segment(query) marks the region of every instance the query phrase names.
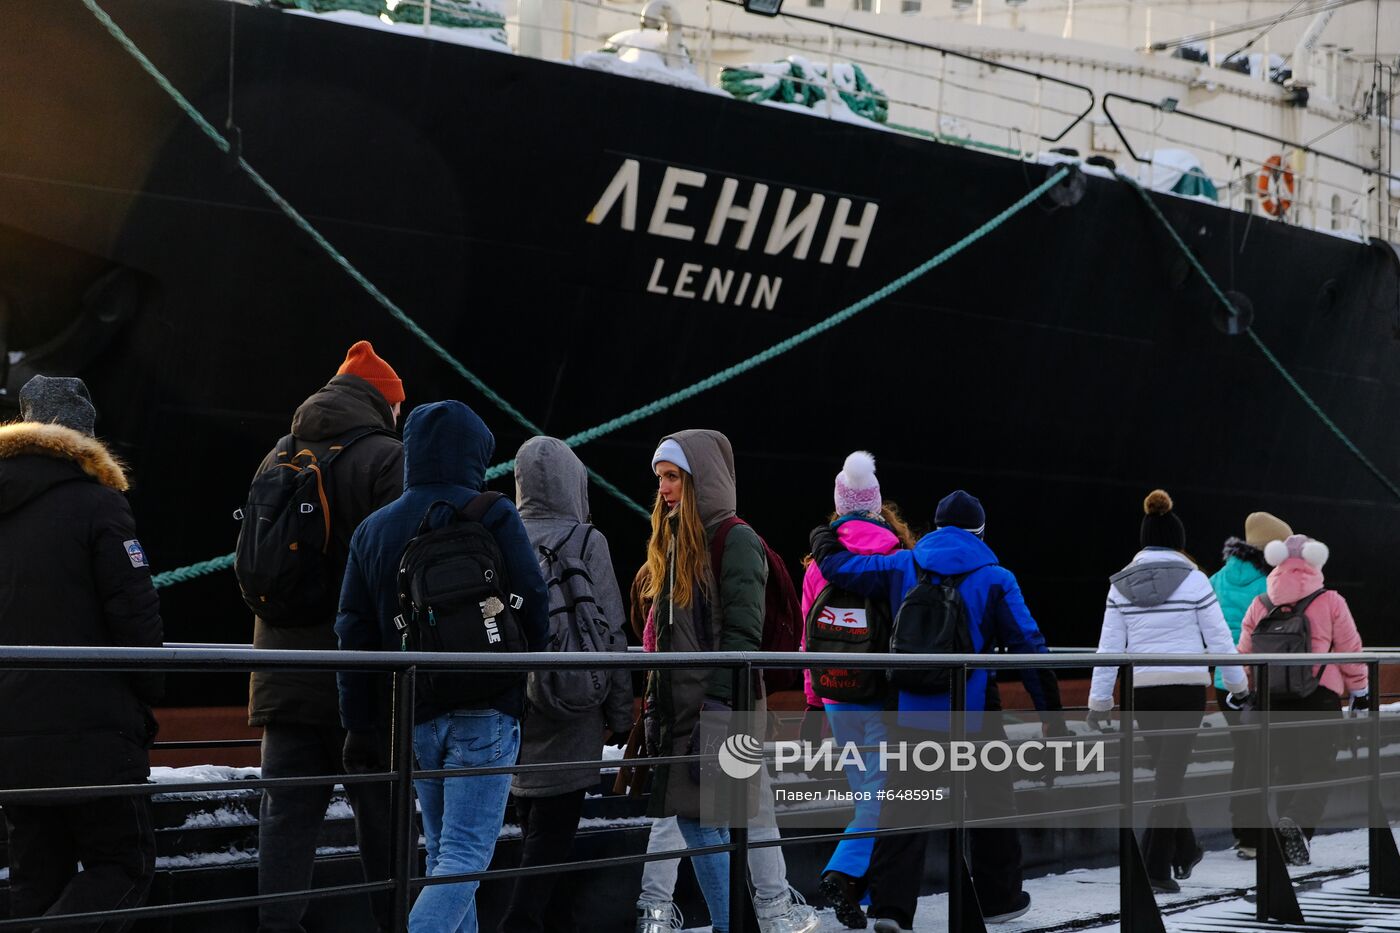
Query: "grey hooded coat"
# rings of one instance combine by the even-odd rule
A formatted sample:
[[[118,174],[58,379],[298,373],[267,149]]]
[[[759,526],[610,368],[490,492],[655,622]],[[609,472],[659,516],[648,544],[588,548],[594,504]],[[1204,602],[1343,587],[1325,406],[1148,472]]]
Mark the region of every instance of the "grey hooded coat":
[[[536,437],[526,441],[515,456],[516,504],[533,549],[554,548],[572,532],[576,541],[584,532],[575,528],[589,517],[587,470],[581,461],[562,441],[549,437]],[[568,720],[552,719],[527,708],[522,733],[519,764],[591,760],[600,760],[604,727],[624,737],[632,726],[633,693],[629,671],[612,670],[607,698],[596,716],[583,716]],[[626,613],[605,536],[595,529],[589,537],[585,557],[598,605],[609,625],[615,650],[626,652]],[[523,797],[555,796],[599,784],[599,770],[593,769],[532,771],[512,776],[512,794]]]
[[[704,579],[689,607],[672,601],[675,569],[673,560],[654,607],[658,651],[758,651],[762,640],[768,567],[764,549],[756,532],[746,524],[736,525],[725,539],[719,580],[715,581],[707,561]],[[731,702],[731,674],[727,670],[683,670],[653,671],[648,687],[659,715],[661,755],[691,755],[691,737],[706,699]],[[723,433],[706,430],[689,430],[670,435],[684,451],[696,492],[696,503],[708,544],[721,524],[736,514],[736,480],[732,448]],[[700,791],[688,765],[656,767],[649,814],[654,817],[677,815],[700,816]]]

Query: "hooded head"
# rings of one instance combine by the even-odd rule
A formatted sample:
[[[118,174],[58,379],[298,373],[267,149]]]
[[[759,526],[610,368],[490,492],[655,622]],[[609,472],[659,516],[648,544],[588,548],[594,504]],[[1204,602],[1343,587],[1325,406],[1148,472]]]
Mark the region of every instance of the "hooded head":
[[[454,485],[474,490],[482,490],[486,469],[495,447],[495,439],[485,424],[465,403],[449,400],[415,407],[405,421],[403,435],[405,487],[434,484]]]
[[[1173,509],[1174,505],[1172,499],[1164,490],[1155,489],[1145,498],[1143,506],[1144,516],[1140,531],[1140,545],[1145,548],[1155,546],[1184,552],[1186,545],[1186,537],[1184,525]]]
[[[515,457],[516,506],[522,518],[563,518],[580,522],[587,522],[589,514],[587,470],[579,458],[562,440],[545,436],[537,436],[527,440],[520,448]]]
[[[63,425],[90,437],[95,435],[96,411],[85,383],[76,377],[52,377],[36,375],[24,384],[19,393],[21,419],[26,422]]]
[[[835,512],[839,515],[858,513],[879,514],[883,505],[879,484],[875,471],[875,458],[867,451],[855,451],[846,458],[842,470],[835,478],[834,495]]]
[[[702,525],[708,529],[735,515],[737,506],[736,478],[732,448],[726,436],[717,431],[702,429],[693,429],[675,433],[664,439],[662,445],[672,440],[680,449],[685,461],[684,465],[676,461],[691,476],[696,494],[696,506]]]
[[[1323,543],[1300,534],[1292,534],[1287,539],[1268,542],[1264,550],[1265,559],[1274,568],[1267,579],[1267,594],[1275,605],[1290,604],[1319,589],[1325,584],[1322,569],[1330,555],[1328,547]]]

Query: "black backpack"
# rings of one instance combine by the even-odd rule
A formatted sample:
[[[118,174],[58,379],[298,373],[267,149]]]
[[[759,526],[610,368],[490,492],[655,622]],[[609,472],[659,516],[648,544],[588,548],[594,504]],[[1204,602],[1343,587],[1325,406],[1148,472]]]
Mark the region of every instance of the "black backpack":
[[[341,570],[329,556],[332,528],[328,473],[337,457],[359,440],[373,434],[388,434],[381,429],[368,429],[333,444],[323,460],[306,448],[298,449],[297,440],[290,433],[277,444],[274,464],[253,479],[245,506],[233,513],[241,524],[235,551],[235,573],[244,603],[267,624],[283,627],[323,624],[334,613],[339,594]]]
[[[1260,599],[1267,613],[1257,624],[1252,640],[1252,651],[1256,653],[1308,653],[1312,651],[1310,624],[1305,614],[1306,610],[1316,598],[1326,591],[1324,587],[1304,597],[1291,606],[1275,606],[1264,594]],[[1320,665],[1315,675],[1311,665],[1269,665],[1269,692],[1271,697],[1305,698],[1318,688],[1320,678],[1327,665]]]
[[[894,621],[889,650],[893,654],[973,654],[968,613],[957,587],[966,575],[944,576],[936,584],[928,571],[921,567],[917,571],[917,584],[907,593]],[[950,692],[952,668],[891,669],[890,681],[897,688],[920,694],[937,694]]]
[[[553,548],[539,544],[540,566],[549,597],[549,652],[599,653],[625,649],[625,644],[617,645],[613,642],[614,629],[595,597],[594,583],[587,566],[587,550],[594,527],[587,524],[576,524]],[[597,711],[606,701],[611,682],[608,671],[594,669],[532,671],[527,680],[526,695],[532,709],[555,719],[568,719]],[[575,533],[582,527],[586,530],[577,542]]]
[[[393,621],[402,638],[401,650],[482,654],[529,650],[517,614],[524,600],[511,592],[509,580],[495,536],[481,523],[484,515],[503,495],[498,492],[482,492],[459,510],[443,499],[431,504],[414,537],[408,542],[399,564],[398,583],[400,613]],[[488,701],[525,681],[524,672],[433,671],[421,678],[426,700],[442,709],[469,707]],[[440,527],[431,527],[431,517],[441,508],[451,515]]]
[[[805,650],[813,652],[833,652],[861,654],[878,652],[889,643],[891,627],[890,612],[886,602],[857,595],[828,583],[813,602],[805,619]],[[883,696],[887,685],[886,672],[877,669],[810,668],[812,690],[818,697],[840,702],[866,702]]]

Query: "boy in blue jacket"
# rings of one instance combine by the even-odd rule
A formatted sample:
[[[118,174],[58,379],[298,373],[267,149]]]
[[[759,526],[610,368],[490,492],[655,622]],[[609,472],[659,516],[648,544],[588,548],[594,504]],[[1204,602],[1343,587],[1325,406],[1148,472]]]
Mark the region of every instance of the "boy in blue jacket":
[[[986,515],[978,499],[959,489],[940,501],[935,516],[936,530],[922,538],[913,549],[885,555],[856,555],[846,552],[826,524],[812,531],[811,550],[828,582],[868,596],[889,596],[896,607],[916,584],[920,567],[937,578],[962,575],[957,587],[970,619],[973,651],[980,654],[1000,647],[1011,653],[1046,653],[1046,642],[1024,601],[1014,574],[999,565],[995,555],[982,539]],[[913,928],[928,834],[907,834],[877,838],[871,864],[871,913],[877,933],[899,933]],[[1003,922],[1022,916],[1029,908],[1030,896],[1021,889],[1021,847],[1016,829],[1006,828],[970,830],[972,876],[984,917],[988,922]],[[979,817],[1011,816],[1016,812],[1010,771],[979,773],[969,801]],[[1050,669],[1024,669],[1020,676],[1037,710],[1047,714],[1046,732],[1065,736],[1057,679]],[[975,670],[967,678],[967,711],[999,711],[1001,706],[995,678],[991,671]],[[948,711],[951,695],[899,692],[899,711]],[[1005,741],[1006,735],[998,717],[986,717],[975,739]],[[911,775],[895,772],[889,778],[892,790],[909,781]]]
[[[403,552],[433,503],[443,499],[459,510],[479,495],[496,441],[484,423],[465,403],[445,401],[414,408],[403,426],[404,491],[401,497],[370,515],[353,534],[335,628],[341,650],[397,650],[402,642],[392,620],[399,614],[397,574]],[[510,774],[414,781],[428,846],[428,876],[484,871],[489,865],[507,801]],[[418,766],[424,770],[504,766],[516,763],[524,698],[523,674],[519,682],[471,708],[438,709],[421,690],[416,692],[413,744]],[[548,632],[548,602],[545,584],[523,524],[509,497],[502,497],[485,512],[481,522],[496,539],[513,593],[524,598],[518,617],[530,650],[544,650]],[[356,670],[338,673],[341,719],[348,732],[344,752],[346,771],[369,772],[385,769],[372,729],[387,719],[389,708],[383,675]],[[410,917],[409,933],[477,932],[474,895],[479,881],[423,887]]]

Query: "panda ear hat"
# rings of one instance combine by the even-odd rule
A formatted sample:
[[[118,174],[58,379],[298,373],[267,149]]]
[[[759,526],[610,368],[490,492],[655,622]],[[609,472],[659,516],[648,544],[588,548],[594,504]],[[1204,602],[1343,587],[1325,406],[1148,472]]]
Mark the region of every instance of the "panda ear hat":
[[[1323,542],[1311,539],[1304,535],[1294,534],[1283,540],[1275,540],[1268,543],[1264,549],[1265,560],[1271,566],[1276,567],[1289,558],[1301,558],[1317,570],[1321,570],[1329,558],[1330,550]]]

